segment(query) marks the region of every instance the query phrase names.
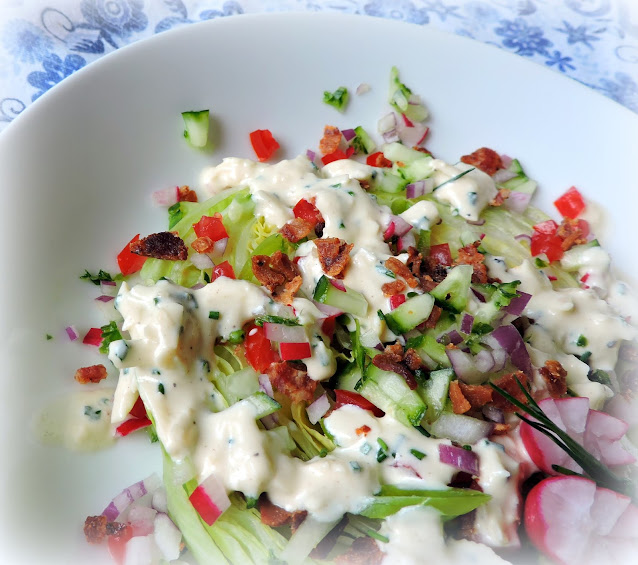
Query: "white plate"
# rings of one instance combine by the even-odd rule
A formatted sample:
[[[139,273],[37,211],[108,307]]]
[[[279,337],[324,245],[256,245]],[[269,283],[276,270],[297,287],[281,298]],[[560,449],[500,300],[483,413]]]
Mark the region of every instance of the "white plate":
[[[54,395],[74,388],[73,374],[76,367],[99,362],[94,350],[60,338],[60,330],[70,322],[85,330],[100,319],[90,310],[94,289],[77,278],[84,268],[115,270],[115,254],[134,234],[163,230],[166,211],[151,208],[149,195],[153,190],[177,184],[196,184],[200,169],[227,156],[252,157],[247,134],[256,128],[270,128],[283,146],[277,157],[290,157],[316,146],[326,123],[346,128],[362,124],[374,132],[377,118],[389,109],[385,101],[390,66],[397,65],[405,82],[424,98],[433,115],[427,147],[450,162],[483,145],[521,158],[527,172],[541,183],[539,203],[547,208],[554,198],[573,184],[606,207],[612,219],[603,238],[617,259],[625,259],[622,269],[637,278],[638,268],[628,236],[633,233],[637,196],[635,151],[638,146],[638,116],[573,81],[493,47],[421,27],[384,20],[326,14],[289,14],[227,18],[183,28],[120,50],[72,76],[35,103],[0,136],[0,189],[4,211],[0,239],[3,250],[0,307],[2,468],[0,518],[2,562],[59,564],[108,562],[102,549],[89,548],[83,541],[82,526],[85,515],[99,514],[113,495],[158,467],[159,457],[144,437],[124,440],[115,449],[88,456],[38,446],[28,428],[33,412]],[[181,111],[211,108],[217,148],[214,154],[192,150],[182,139]],[[372,92],[354,97],[343,116],[322,103],[322,92],[343,85],[353,90],[363,81],[372,85]],[[55,340],[45,341],[45,333],[55,334]]]

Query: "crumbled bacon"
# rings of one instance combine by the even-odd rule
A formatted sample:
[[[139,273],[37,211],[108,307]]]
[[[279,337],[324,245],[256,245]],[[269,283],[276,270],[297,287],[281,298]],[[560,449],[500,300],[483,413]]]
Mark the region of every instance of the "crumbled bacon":
[[[336,557],[335,562],[336,565],[380,565],[384,558],[384,554],[379,547],[374,539],[370,537],[359,537],[354,540],[347,552]]]
[[[198,198],[196,193],[191,189],[185,185],[178,188],[178,201],[183,202],[181,201],[194,202],[198,202]]]
[[[473,266],[472,282],[475,283],[483,284],[488,282],[487,269],[486,265],[484,263],[485,256],[477,250],[481,241],[477,241],[464,247],[459,248],[458,252],[458,256],[454,263],[456,265],[466,264]]]
[[[370,189],[371,185],[370,185],[369,181],[360,178],[359,183],[362,189],[366,190],[366,191]]]
[[[405,352],[403,361],[410,370],[415,371],[423,367],[423,363],[421,358],[416,350],[412,348],[408,348]]]
[[[527,377],[523,371],[517,371],[516,373],[506,374],[493,383],[499,387],[519,401],[526,404],[527,400],[516,381],[518,379],[523,386],[527,388]],[[516,410],[515,406],[511,404],[508,400],[495,391],[493,395],[493,405],[505,411],[511,412]]]
[[[370,426],[364,425],[355,430],[356,434],[359,435],[367,435],[371,430]]]
[[[279,232],[283,235],[283,237],[294,243],[295,243],[308,236],[314,229],[315,225],[308,221],[302,218],[295,218],[283,225]]]
[[[422,254],[413,247],[408,247],[408,257],[406,261],[406,265],[410,271],[418,280],[418,286],[427,293],[435,288],[447,275],[447,271],[445,266],[436,263],[430,258],[424,258]]]
[[[509,198],[511,192],[509,189],[501,188],[498,192],[496,196],[489,202],[490,205],[496,207],[503,205],[505,201]]]
[[[419,146],[413,146],[412,149],[428,155],[432,155],[432,153],[427,149],[423,147]]]
[[[88,543],[95,544],[100,544],[106,539],[107,535],[106,528],[108,520],[103,514],[98,516],[88,516],[85,521],[84,528],[84,534]]]
[[[202,236],[204,237],[199,237],[194,240],[191,246],[197,253],[209,253],[213,251],[214,247],[214,243],[211,238],[207,236]]]
[[[566,217],[565,217],[557,230],[556,235],[562,239],[561,248],[566,251],[577,245],[583,244],[587,242],[587,238],[579,224],[578,220]]]
[[[377,367],[382,370],[393,372],[403,377],[411,390],[417,389],[417,382],[412,371],[405,362],[405,354],[403,350],[403,346],[396,342],[395,344],[386,346],[384,352],[377,355],[372,359],[372,363]]]
[[[302,369],[296,364],[286,361],[284,362],[272,363],[268,369],[267,374],[272,385],[276,390],[282,394],[291,398],[293,402],[300,402],[304,401],[309,404],[312,402],[317,384],[318,382],[308,377],[306,370]]]
[[[280,527],[286,525],[290,525],[293,533],[303,521],[307,515],[307,511],[300,511],[290,512],[272,503],[264,493],[259,499],[259,510],[262,523],[270,527]]]
[[[345,270],[348,264],[349,258],[349,254],[354,245],[348,244],[344,241],[338,238],[315,239],[314,242],[317,247],[319,259],[324,273],[329,276],[337,278],[343,278],[345,274]]]
[[[460,160],[464,163],[472,165],[491,176],[499,169],[503,168],[503,163],[499,154],[493,150],[485,147],[483,147],[478,149],[469,155],[462,156]]]
[[[129,246],[131,252],[143,256],[166,260],[186,260],[188,255],[188,250],[183,240],[177,234],[170,232],[161,232],[152,234],[140,240],[131,242]]]
[[[401,280],[396,280],[391,282],[383,284],[382,289],[383,294],[387,297],[394,296],[400,294],[406,290],[407,286],[405,282]]]
[[[493,397],[493,390],[490,386],[484,385],[469,385],[459,381],[459,386],[464,396],[468,401],[473,409],[479,409],[492,401]]]
[[[451,401],[453,410],[455,414],[463,414],[467,412],[471,409],[471,405],[464,395],[457,380],[455,380],[450,382],[449,389],[449,397]]]
[[[418,281],[407,266],[401,261],[394,257],[389,257],[385,262],[385,267],[396,275],[404,278],[410,287],[411,288],[416,288],[418,285]]]
[[[291,261],[288,256],[280,251],[276,251],[272,256],[262,255],[257,255],[252,258],[252,267],[253,273],[259,282],[269,290],[276,301],[287,304],[290,304],[294,295],[300,288],[302,283],[302,278],[299,270],[296,264]]]
[[[338,149],[341,142],[342,135],[339,129],[334,126],[326,125],[324,128],[324,133],[322,139],[320,140],[319,147],[320,151],[325,155],[332,153]]]
[[[566,380],[567,372],[562,366],[561,363],[555,360],[547,360],[544,365],[544,367],[539,368],[539,372],[545,381],[548,391],[552,398],[559,398],[563,396],[567,393],[567,384]]]
[[[433,329],[438,322],[442,313],[442,309],[438,306],[434,305],[430,314],[430,315],[424,324],[426,329]]]
[[[490,435],[504,435],[508,434],[511,429],[511,428],[510,424],[502,423],[494,423],[493,426],[492,430]]]
[[[81,384],[94,383],[98,383],[107,378],[107,371],[104,365],[99,364],[90,366],[77,369],[74,376],[75,380]]]

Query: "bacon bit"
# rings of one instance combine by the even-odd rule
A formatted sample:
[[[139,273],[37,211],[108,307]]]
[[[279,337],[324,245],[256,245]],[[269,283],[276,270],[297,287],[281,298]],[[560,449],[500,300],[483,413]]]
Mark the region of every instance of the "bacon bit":
[[[428,292],[435,288],[447,275],[447,271],[445,267],[437,263],[435,265],[429,258],[425,258],[413,247],[408,247],[408,257],[406,265],[412,274],[418,279],[419,287],[426,292]]]
[[[188,250],[183,240],[178,236],[171,232],[161,232],[152,234],[142,239],[130,243],[129,248],[131,252],[143,256],[166,260],[186,260],[188,255]]]
[[[469,155],[462,156],[460,160],[464,163],[472,165],[491,176],[495,174],[497,170],[503,168],[503,163],[499,154],[493,150],[483,146]]]
[[[307,515],[307,511],[300,511],[290,512],[274,504],[268,498],[264,493],[259,499],[259,510],[262,523],[270,527],[280,527],[286,525],[290,525],[293,533],[303,521]]]
[[[461,391],[473,409],[479,409],[490,402],[492,402],[493,396],[493,389],[486,385],[469,385],[459,381],[459,386]]]
[[[410,370],[415,371],[422,368],[423,364],[422,360],[420,356],[414,348],[408,348],[405,352],[404,357],[404,361],[407,366]]]
[[[357,435],[362,435],[366,436],[371,430],[370,426],[364,425],[355,430]]]
[[[276,251],[272,256],[262,255],[257,255],[252,258],[252,267],[253,273],[259,282],[269,290],[276,301],[287,304],[291,303],[294,296],[301,286],[302,278],[299,270],[296,264],[291,261],[288,256],[280,251]]]
[[[566,251],[577,245],[583,244],[587,242],[586,234],[583,231],[582,227],[579,223],[579,220],[566,217],[564,217],[562,223],[558,228],[556,234],[559,237],[563,240],[561,244],[562,249]]]
[[[387,356],[391,361],[399,363],[403,361],[404,357],[404,352],[403,347],[399,342],[387,345],[384,349],[383,354]]]
[[[388,297],[398,295],[402,293],[406,290],[407,286],[405,282],[401,280],[396,280],[391,282],[383,284],[381,288],[383,293],[385,297]]]
[[[421,152],[428,155],[432,155],[432,153],[427,149],[423,147],[419,146],[413,146],[412,148],[413,150]]]
[[[452,403],[452,407],[455,414],[463,414],[467,412],[471,409],[471,404],[465,397],[460,387],[458,379],[450,382],[449,391],[449,397]]]
[[[84,530],[85,537],[88,543],[95,544],[99,544],[103,542],[107,536],[106,527],[108,521],[105,515],[101,515],[99,516],[88,516],[85,521]]]
[[[485,256],[477,250],[478,246],[480,245],[480,241],[475,241],[475,242],[464,247],[459,248],[457,258],[454,262],[455,265],[467,264],[473,266],[472,282],[476,284],[482,284],[487,283],[488,279],[487,274],[487,268],[484,263]]]
[[[362,180],[359,180],[359,185],[360,183],[361,188],[367,191],[371,188],[370,182],[364,179],[360,179]]]
[[[324,133],[322,138],[319,144],[319,148],[323,155],[330,154],[334,152],[339,148],[341,141],[342,135],[339,129],[334,126],[326,125],[324,128]]]
[[[340,279],[344,277],[344,272],[347,266],[349,259],[349,254],[354,246],[353,244],[348,244],[344,241],[338,238],[326,238],[324,239],[318,239],[314,240],[318,253],[323,272],[327,275]]]
[[[284,395],[289,397],[294,402],[305,402],[309,404],[312,402],[317,384],[317,381],[309,378],[306,371],[298,368],[298,365],[286,361],[272,364],[268,367],[267,374],[272,385],[277,391]]]
[[[544,367],[539,368],[539,372],[545,381],[549,392],[552,398],[559,398],[564,396],[567,392],[567,385],[566,381],[567,371],[562,367],[561,363],[555,360],[546,360]]]
[[[438,306],[434,305],[432,309],[431,314],[425,322],[425,328],[430,329],[434,328],[438,322],[442,313],[442,308]]]
[[[302,218],[295,218],[288,222],[280,229],[280,233],[288,240],[295,243],[308,236],[313,231],[315,226],[310,222]]]
[[[377,355],[372,359],[372,363],[377,367],[382,370],[393,372],[403,377],[411,390],[417,389],[417,382],[412,372],[406,365],[402,364],[404,356],[403,351],[403,347],[398,343],[386,347],[384,353]]]
[[[490,435],[498,435],[496,436],[504,435],[508,434],[511,428],[510,424],[502,423],[495,423],[493,426],[492,431]]]
[[[340,555],[335,558],[335,565],[380,565],[384,558],[384,554],[379,547],[374,539],[370,537],[359,537],[354,540],[351,546],[346,553]]]
[[[107,370],[103,364],[94,365],[77,369],[74,376],[75,380],[81,384],[94,383],[98,383],[107,378]]]
[[[418,285],[418,281],[407,266],[402,262],[398,259],[394,257],[389,257],[385,262],[385,267],[396,275],[400,276],[406,280],[410,288],[416,288]]]
[[[501,388],[522,403],[527,404],[527,400],[516,381],[517,378],[524,387],[528,388],[527,375],[521,371],[517,371],[516,373],[506,374],[493,383]],[[515,411],[516,407],[498,393],[494,391],[493,398],[493,402],[494,406],[508,412]]]
[[[198,198],[196,192],[185,185],[178,188],[178,201],[180,202],[184,201],[191,202],[198,202]]]
[[[503,205],[506,200],[510,197],[511,190],[503,188],[500,188],[498,194],[488,203],[492,206],[497,207]]]
[[[213,251],[214,247],[214,243],[211,238],[207,236],[196,238],[190,246],[198,253],[209,253]]]

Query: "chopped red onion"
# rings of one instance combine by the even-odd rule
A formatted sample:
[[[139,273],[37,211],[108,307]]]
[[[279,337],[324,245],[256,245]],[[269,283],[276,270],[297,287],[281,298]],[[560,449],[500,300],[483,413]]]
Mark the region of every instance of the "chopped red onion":
[[[357,86],[355,93],[358,95],[361,95],[366,93],[370,91],[371,90],[371,86],[367,83],[362,83]]]
[[[385,143],[392,143],[397,142],[399,141],[399,137],[396,131],[397,130],[391,130],[391,131],[383,133],[382,136],[384,140]]]
[[[408,250],[411,247],[416,247],[416,239],[413,231],[408,233],[400,237],[397,242],[399,252]]]
[[[477,368],[475,361],[472,355],[456,348],[446,348],[445,352],[449,359],[455,373],[459,379],[468,384],[477,384],[483,382],[485,379],[485,374]]]
[[[100,288],[102,295],[111,296],[115,296],[117,293],[117,284],[113,281],[100,281]]]
[[[391,215],[391,223],[394,223],[394,231],[393,235],[400,237],[408,233],[413,227],[413,226],[406,221],[401,217],[396,215]]]
[[[275,428],[280,425],[279,419],[276,413],[274,413],[264,417],[260,420],[266,429],[270,430]]]
[[[383,134],[391,131],[396,132],[397,122],[396,114],[394,112],[390,112],[381,118],[378,122],[378,131]]]
[[[466,222],[469,224],[477,226],[481,226],[485,224],[485,219],[483,218],[481,218],[477,220],[472,220],[466,219]]]
[[[223,255],[226,249],[228,242],[229,238],[224,238],[219,240],[214,243],[214,250],[213,252],[219,255]]]
[[[484,296],[479,292],[472,288],[471,287],[472,292],[479,302],[484,303],[486,302],[486,300]]]
[[[501,154],[501,159],[503,166],[505,169],[509,168],[513,160],[511,157],[505,154]]]
[[[437,437],[450,439],[461,444],[474,444],[481,439],[487,437],[491,432],[493,428],[493,423],[483,421],[469,416],[450,413],[443,413],[431,426],[430,431]]]
[[[106,516],[108,520],[113,521],[134,502],[149,492],[152,492],[161,486],[162,482],[157,475],[153,474],[142,481],[137,482],[125,489],[115,497],[105,509],[102,514]]]
[[[509,353],[512,363],[520,370],[524,372],[528,375],[532,375],[532,364],[524,342],[517,329],[513,325],[509,324],[496,328],[491,334],[505,350]]]
[[[479,464],[477,454],[464,448],[451,445],[439,444],[439,458],[441,462],[446,464],[451,465],[460,470],[475,476],[479,476]]]
[[[203,253],[195,253],[190,256],[191,263],[197,268],[201,270],[208,269],[214,267],[214,263],[208,255]]]
[[[312,301],[317,308],[319,310],[328,317],[334,316],[338,316],[343,314],[343,310],[330,305],[324,304],[316,301]]]
[[[411,183],[406,186],[406,198],[410,199],[419,197],[429,193],[433,191],[434,185],[434,178],[431,177],[426,179],[421,180]]]
[[[106,303],[111,301],[114,300],[114,296],[103,295],[99,295],[95,300],[101,302]]]
[[[485,418],[493,422],[498,423],[505,423],[504,411],[492,405],[488,404],[482,408],[482,412]]]
[[[343,292],[346,292],[346,288],[342,281],[341,281],[337,279],[330,278],[329,280],[330,284],[339,290]]]
[[[179,186],[172,187],[152,192],[152,197],[153,203],[157,206],[171,206],[179,201]]]
[[[490,351],[483,349],[478,352],[474,357],[475,367],[481,372],[485,374],[493,370],[495,364],[493,355]]]
[[[182,539],[181,531],[175,525],[168,515],[164,513],[159,513],[154,520],[154,536],[155,542],[162,554],[165,560],[170,561],[179,558],[181,552],[180,547]]]
[[[397,127],[398,136],[402,143],[408,147],[418,146],[423,142],[429,131],[428,127],[421,123],[417,123],[410,126],[399,124]]]
[[[76,329],[72,324],[71,326],[67,326],[65,329],[67,335],[71,341],[74,341],[78,339],[79,335]]]
[[[341,132],[345,140],[348,142],[354,138],[356,137],[356,133],[354,129],[343,129],[345,130],[341,130]]]
[[[200,282],[199,282],[189,288],[191,288],[191,290],[198,290],[206,286],[206,283]]]
[[[274,395],[273,387],[267,374],[259,374],[258,378],[260,390],[272,398]]]
[[[492,176],[495,183],[500,184],[508,181],[517,176],[517,174],[507,169],[498,169]]]
[[[527,243],[531,245],[531,241],[532,239],[530,235],[526,234],[519,234],[515,236],[514,235],[514,239],[520,242],[522,241],[526,241]]]
[[[520,316],[524,310],[528,303],[532,297],[530,294],[520,291],[516,291],[520,296],[516,297],[511,300],[509,305],[503,308],[504,311],[512,315],[516,316]]]
[[[511,191],[508,198],[504,202],[504,207],[514,212],[521,213],[525,211],[529,204],[532,195],[528,193],[524,193],[515,191]]]
[[[324,416],[331,407],[329,398],[326,393],[325,393],[316,400],[311,404],[306,409],[309,421],[314,425]]]
[[[463,341],[463,337],[461,336],[457,330],[452,330],[447,334],[449,339],[449,342],[455,345],[457,345]]]
[[[461,331],[462,332],[466,334],[470,334],[471,332],[474,321],[474,317],[472,315],[465,313],[463,316],[460,329]]]
[[[267,339],[280,343],[296,343],[307,342],[308,340],[303,327],[301,326],[289,326],[282,324],[267,322],[263,324],[263,326],[265,335]]]
[[[316,157],[316,153],[313,151],[309,149],[308,149],[306,153],[307,158],[313,163]]]
[[[394,222],[392,220],[384,232],[383,236],[386,241],[388,240],[394,235],[396,227]]]

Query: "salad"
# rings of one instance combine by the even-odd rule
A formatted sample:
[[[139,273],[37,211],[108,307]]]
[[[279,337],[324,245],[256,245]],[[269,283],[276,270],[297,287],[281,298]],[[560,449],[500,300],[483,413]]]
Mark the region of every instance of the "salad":
[[[423,563],[424,556],[441,563],[506,563],[540,555],[558,564],[632,562],[638,553],[638,510],[634,482],[638,421],[635,402],[638,310],[630,288],[611,274],[610,260],[586,219],[587,201],[572,187],[556,201],[560,222],[529,205],[537,183],[527,177],[520,162],[484,146],[448,164],[426,148],[428,109],[391,69],[389,112],[378,122],[378,137],[360,126],[349,130],[326,125],[317,152],[273,163],[279,145],[269,129],[249,134],[258,161],[230,157],[204,172],[198,192],[182,186],[153,194],[156,203],[168,207],[168,224],[155,234],[134,236],[117,257],[120,275],[84,273],[83,277],[100,286],[108,324],[89,331],[82,340],[109,357],[102,364],[78,369],[75,379],[84,384],[101,383],[112,365],[120,373],[112,398],[100,388],[82,411],[80,426],[110,439],[146,432],[163,455],[163,471],[121,491],[100,514],[87,517],[84,528],[88,542],[107,545],[116,563],[131,565],[170,563]],[[197,147],[207,144],[208,112],[185,112],[186,140]],[[323,99],[341,111],[356,101],[343,86]]]

